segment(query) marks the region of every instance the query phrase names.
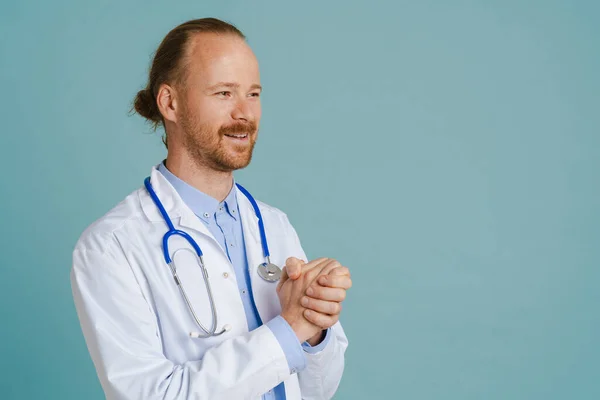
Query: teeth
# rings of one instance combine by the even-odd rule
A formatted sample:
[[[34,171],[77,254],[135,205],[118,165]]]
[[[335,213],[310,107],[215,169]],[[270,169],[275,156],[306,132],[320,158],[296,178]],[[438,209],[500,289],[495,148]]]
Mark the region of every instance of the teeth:
[[[238,138],[244,138],[248,135],[246,134],[242,134],[240,135],[226,135],[226,136]]]

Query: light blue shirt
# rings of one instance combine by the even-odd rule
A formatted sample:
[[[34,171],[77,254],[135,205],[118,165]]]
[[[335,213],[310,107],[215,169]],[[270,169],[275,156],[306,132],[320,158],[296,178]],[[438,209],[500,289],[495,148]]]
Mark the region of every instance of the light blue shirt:
[[[236,195],[237,191],[232,189],[224,201],[219,203],[216,199],[202,192],[183,181],[173,174],[165,167],[163,162],[157,168],[176,190],[184,202],[200,219],[218,242],[232,264],[234,268],[239,291],[243,303],[249,331],[254,330],[263,324],[255,304],[252,292],[241,220]],[[327,330],[325,338],[316,346],[310,346],[307,342],[300,344],[295,333],[285,319],[279,316],[265,323],[271,330],[284,351],[291,373],[298,373],[306,367],[306,360],[304,352],[315,353],[322,350],[327,344],[330,338],[330,329]],[[282,383],[263,395],[263,400],[285,400],[284,384]]]

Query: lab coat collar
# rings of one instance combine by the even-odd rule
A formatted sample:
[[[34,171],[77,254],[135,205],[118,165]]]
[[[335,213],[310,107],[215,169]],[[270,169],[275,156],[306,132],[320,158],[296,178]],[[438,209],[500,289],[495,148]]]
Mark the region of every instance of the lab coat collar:
[[[158,165],[157,169],[167,180],[177,192],[189,208],[200,218],[207,224],[209,224],[214,221],[215,215],[219,210],[219,207],[223,207],[228,215],[232,218],[237,221],[238,217],[236,191],[232,189],[221,203],[215,198],[199,190],[175,175],[167,169],[164,161]]]
[[[158,169],[158,164],[152,168],[150,179],[152,186],[169,217],[175,226],[178,224],[182,227],[194,230],[210,237],[213,237],[207,228],[184,202],[175,189]],[[148,192],[143,188],[140,192],[140,203],[146,217],[153,222],[164,221],[166,231],[168,228],[164,219]]]
[[[180,227],[192,229],[214,239],[212,235],[204,224],[185,203],[181,198],[175,189],[158,169],[158,164],[151,169],[150,180],[153,188],[170,218],[175,225],[178,218]],[[258,228],[258,221],[251,203],[241,191],[235,186],[236,193],[240,215],[242,222],[244,236],[246,241],[251,238],[254,242],[258,241],[260,254],[253,255],[252,258],[262,258],[262,248],[260,245],[260,234]],[[140,202],[143,212],[150,221],[155,222],[164,221],[163,217],[144,187],[139,193]],[[246,246],[256,251],[257,245]],[[166,223],[165,221],[165,229],[168,229]]]

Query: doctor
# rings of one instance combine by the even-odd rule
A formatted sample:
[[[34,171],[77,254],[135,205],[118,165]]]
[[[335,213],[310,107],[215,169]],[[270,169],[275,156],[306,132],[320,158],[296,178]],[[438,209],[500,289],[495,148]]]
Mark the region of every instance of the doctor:
[[[147,88],[139,92],[135,100],[135,110],[154,124],[164,126],[167,159],[153,168],[144,184],[84,231],[74,249],[71,281],[76,308],[85,339],[107,399],[261,399],[270,400],[329,399],[334,395],[342,376],[347,339],[338,320],[345,294],[352,284],[348,269],[335,260],[324,258],[308,261],[296,233],[283,211],[255,200],[247,189],[234,182],[232,171],[248,166],[257,136],[261,113],[260,97],[261,91],[258,63],[243,34],[232,25],[210,18],[186,22],[169,32],[157,50],[150,71]]]

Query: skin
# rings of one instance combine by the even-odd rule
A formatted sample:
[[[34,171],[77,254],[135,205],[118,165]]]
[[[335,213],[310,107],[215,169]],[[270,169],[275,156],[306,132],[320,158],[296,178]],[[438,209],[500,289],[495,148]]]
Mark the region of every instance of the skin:
[[[283,275],[276,289],[282,306],[282,315],[290,325],[300,339],[306,337],[311,345],[315,345],[321,341],[325,333],[324,329],[332,326],[338,321],[341,310],[341,302],[346,298],[346,290],[353,286],[348,269],[340,265],[337,260],[326,258],[321,258],[305,263],[295,258],[289,258],[286,262]],[[306,324],[307,320],[311,324]]]
[[[225,199],[233,187],[233,171],[246,167],[250,163],[262,113],[260,100],[261,88],[258,62],[253,52],[244,40],[236,36],[227,34],[200,33],[192,36],[188,42],[184,59],[184,73],[180,82],[161,84],[157,94],[157,103],[163,118],[167,135],[168,153],[165,166],[174,174],[192,186],[220,201]],[[282,308],[282,315],[290,325],[301,342],[307,340],[313,346],[321,341],[324,330],[337,322],[346,291],[351,285],[351,278],[347,269],[332,259],[318,259],[307,263],[291,257],[285,264],[283,277],[276,288]],[[243,139],[227,135],[246,135]]]

